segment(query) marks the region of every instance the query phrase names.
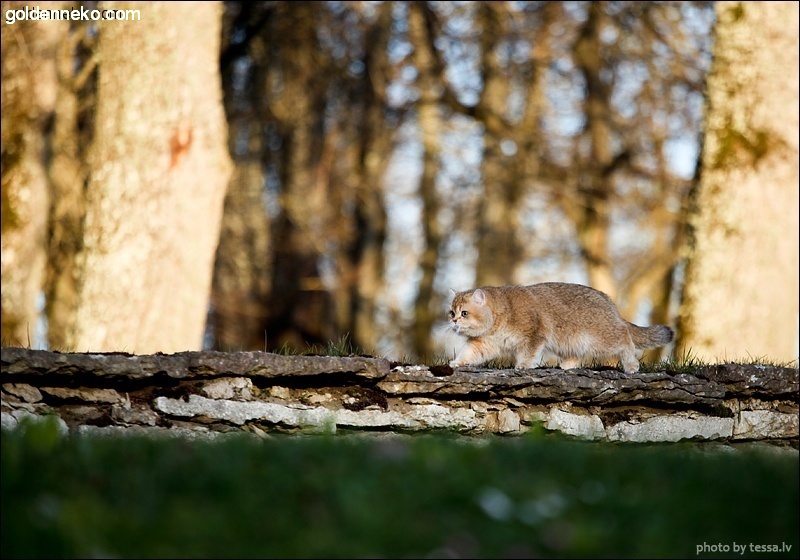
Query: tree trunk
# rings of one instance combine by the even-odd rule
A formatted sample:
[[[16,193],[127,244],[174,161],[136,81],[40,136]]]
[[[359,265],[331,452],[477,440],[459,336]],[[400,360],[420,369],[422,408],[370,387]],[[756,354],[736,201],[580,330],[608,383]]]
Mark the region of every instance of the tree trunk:
[[[55,53],[58,43],[64,39],[69,27],[65,21],[18,21],[2,26],[2,239],[1,245],[2,309],[2,324],[0,336],[4,345],[32,346],[39,316],[37,300],[43,289],[46,259],[46,236],[49,199],[45,157],[46,146],[45,129],[54,109],[57,84]],[[13,3],[3,4],[3,9],[23,9],[28,3]]]
[[[278,157],[281,213],[276,219],[273,231],[274,260],[272,264],[272,287],[267,306],[269,316],[265,324],[267,349],[275,349],[286,346],[300,351],[311,345],[329,341],[335,332],[332,300],[322,279],[320,261],[328,242],[325,229],[328,215],[338,210],[329,208],[329,185],[330,169],[325,167],[323,155],[326,146],[325,129],[326,96],[332,72],[327,66],[328,56],[320,47],[315,28],[319,5],[314,2],[279,3],[273,31],[277,39],[269,46],[279,59],[269,67],[263,84],[266,107],[274,120],[281,147]]]
[[[91,143],[93,115],[96,104],[96,40],[91,32],[92,27],[86,22],[70,29],[69,35],[59,45],[57,54],[58,82],[51,140],[52,152],[49,164],[52,203],[50,207],[48,231],[49,236],[46,287],[47,336],[50,348],[54,350],[68,350],[75,347],[75,323],[78,301],[78,284],[81,274],[81,262],[79,258],[83,242],[83,222],[85,214],[88,151]]]
[[[213,347],[224,351],[239,350],[259,350],[264,348],[264,334],[261,328],[267,315],[264,303],[270,291],[270,247],[269,220],[263,203],[264,179],[261,144],[262,126],[238,123],[239,127],[256,129],[245,133],[251,136],[249,152],[237,161],[226,195],[219,244],[217,249],[213,279],[212,305],[209,320],[213,328]]]
[[[586,83],[586,127],[584,132],[591,147],[586,164],[579,172],[577,206],[571,213],[576,224],[578,241],[584,259],[590,285],[616,299],[617,287],[612,272],[609,253],[608,239],[613,188],[610,176],[616,160],[611,147],[611,128],[610,88],[601,77],[603,63],[600,37],[604,6],[603,2],[592,2],[589,7],[588,18],[581,30],[575,49],[576,63]]]
[[[100,22],[98,96],[91,176],[88,187],[84,250],[85,268],[79,292],[76,351],[171,352],[201,348],[207,312],[214,253],[217,244],[224,196],[231,167],[227,149],[227,130],[222,107],[219,68],[220,37],[222,8],[219,3],[168,3],[134,4],[109,2],[104,9],[141,9],[141,22]]]
[[[356,270],[353,292],[352,337],[357,346],[370,350],[375,349],[379,341],[379,334],[376,328],[376,315],[378,299],[384,284],[384,246],[387,235],[387,216],[382,183],[382,178],[388,166],[394,131],[388,125],[386,119],[386,84],[389,75],[388,46],[392,23],[392,3],[386,3],[378,8],[379,15],[366,34],[365,47],[362,119],[357,127],[358,143],[356,201],[356,226],[357,236],[354,263]]]
[[[522,252],[516,233],[520,230],[519,215],[519,203],[523,188],[513,171],[513,161],[520,156],[513,148],[513,144],[505,127],[492,126],[492,122],[502,122],[506,115],[509,92],[509,73],[503,66],[499,56],[497,42],[505,35],[504,20],[506,16],[503,5],[482,2],[478,9],[478,17],[483,31],[481,35],[481,63],[483,86],[477,109],[478,114],[494,116],[484,121],[484,142],[482,158],[482,180],[484,187],[484,194],[480,202],[477,246],[476,285],[502,285],[512,283],[514,270],[521,260]]]
[[[409,36],[414,47],[414,59],[419,75],[417,85],[420,97],[417,106],[417,115],[423,152],[422,171],[419,184],[419,193],[422,203],[423,250],[420,261],[421,276],[414,304],[413,348],[416,356],[422,359],[430,359],[432,352],[431,330],[436,318],[431,308],[434,291],[434,281],[439,259],[439,250],[441,242],[441,230],[439,222],[439,199],[436,189],[436,179],[439,169],[439,141],[441,126],[440,109],[438,103],[439,97],[436,91],[438,79],[434,71],[434,55],[430,51],[430,44],[426,38],[424,7],[418,2],[413,2],[409,10]]]
[[[793,2],[760,3],[754,2],[717,2],[715,59],[708,81],[708,99],[701,176],[694,193],[689,225],[692,229],[681,313],[678,347],[703,360],[765,357],[770,360],[797,360],[798,349],[798,4]]]

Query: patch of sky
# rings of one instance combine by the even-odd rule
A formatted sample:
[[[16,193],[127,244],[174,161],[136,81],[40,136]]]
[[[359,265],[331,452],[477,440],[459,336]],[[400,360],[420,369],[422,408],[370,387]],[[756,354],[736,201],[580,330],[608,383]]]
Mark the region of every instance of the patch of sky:
[[[684,23],[693,35],[702,36],[709,36],[716,19],[716,14],[714,10],[710,10],[700,5],[696,6],[691,2],[679,2],[679,7],[683,15],[682,19]]]
[[[392,293],[393,305],[397,309],[408,309],[413,301],[417,283],[408,281],[408,271],[417,269],[417,258],[422,249],[422,227],[421,223],[422,203],[417,194],[421,169],[422,146],[417,138],[419,128],[411,122],[402,126],[399,132],[400,143],[392,155],[387,171],[386,180],[387,228],[386,253],[400,257],[386,260],[387,292]]]
[[[627,119],[632,118],[637,114],[637,106],[636,99],[642,93],[643,85],[650,78],[645,64],[640,61],[631,62],[629,61],[621,61],[617,66],[615,70],[617,76],[616,85],[612,92],[611,99],[612,104],[619,112],[622,117]]]
[[[563,2],[563,7],[571,20],[575,20],[577,25],[581,25],[588,19],[588,15],[586,7],[587,2]]]
[[[233,68],[232,85],[235,92],[240,95],[245,91],[247,87],[251,87],[251,76],[252,62],[249,56],[241,56],[243,57],[236,58],[233,64]]]
[[[510,139],[503,139],[500,144],[501,151],[504,155],[509,157],[514,156],[517,152],[517,143]]]
[[[237,45],[243,43],[247,36],[245,25],[241,23],[235,26],[231,34],[230,40],[232,44]]]
[[[32,335],[32,340],[29,341],[31,349],[44,350],[49,350],[48,335],[49,325],[45,311],[46,303],[46,296],[44,292],[39,292],[36,297],[35,302],[35,307],[37,316],[37,320]]]
[[[318,25],[316,31],[318,40],[321,48],[332,55],[335,59],[343,59],[347,54],[346,43],[339,38],[338,36],[334,35],[328,27],[324,25]],[[336,15],[335,3],[328,3],[328,8]]]
[[[324,242],[325,249],[320,256],[318,263],[320,278],[325,288],[333,294],[339,282],[339,275],[335,256],[338,249],[338,244],[331,237]]]
[[[277,219],[281,212],[280,197],[281,186],[278,171],[275,164],[269,163],[265,166],[263,196],[262,198],[264,206],[268,216],[271,221]]]
[[[511,82],[509,89],[506,105],[506,112],[505,117],[510,123],[517,124],[523,119],[527,101],[529,96],[533,94],[528,85],[515,80]]]
[[[667,158],[674,173],[678,176],[684,179],[691,179],[695,173],[698,161],[699,146],[696,138],[688,136],[683,136],[670,139],[665,142],[664,150]],[[673,200],[673,207],[679,206],[677,202]],[[678,211],[677,207],[672,211]]]
[[[585,125],[585,118],[579,109],[583,100],[584,83],[583,79],[573,73],[565,75],[557,71],[549,70],[547,74],[547,85],[546,92],[548,104],[548,110],[544,120],[554,132],[567,137],[577,135]]]
[[[363,1],[358,4],[358,8],[360,6],[361,14],[368,25],[373,23],[377,17],[377,12],[376,7],[383,3],[382,1]]]
[[[404,2],[394,3],[393,32],[388,40],[387,49],[387,54],[390,64],[399,65],[410,56],[414,48],[406,38],[407,25],[405,17],[406,8]],[[416,69],[412,75],[400,73],[399,79],[389,81],[387,88],[387,102],[392,107],[400,107],[415,99],[416,92],[410,87],[410,83],[416,76]],[[401,72],[409,72],[404,69],[411,67],[407,63]]]
[[[248,127],[236,127],[235,130],[234,147],[234,151],[238,159],[241,158],[248,153],[250,145],[250,136],[251,132]]]
[[[365,68],[364,63],[360,60],[353,60],[348,66],[348,71],[351,75],[356,76],[360,76],[364,72]]]
[[[452,235],[446,236],[442,248],[444,260],[448,265],[440,268],[437,272],[434,284],[435,293],[447,296],[449,289],[460,290],[468,289],[474,285],[476,274],[476,254],[474,240],[464,232],[456,232]]]
[[[450,180],[455,187],[463,187],[480,182],[480,167],[483,147],[482,136],[483,128],[470,118],[459,115],[455,115],[446,122],[445,130],[441,138],[442,153],[447,153],[448,157],[441,158],[442,175]]]
[[[415,91],[407,85],[398,81],[392,81],[387,86],[387,102],[390,107],[402,107],[417,97],[416,89]]]
[[[473,106],[478,102],[483,86],[477,60],[477,50],[474,44],[457,42],[448,46],[445,56],[446,64],[446,78],[451,85],[460,102],[467,106]]]
[[[618,28],[612,25],[607,25],[602,27],[599,34],[599,38],[601,42],[607,45],[613,45],[618,41],[619,37],[619,32]]]
[[[515,271],[514,281],[521,284],[529,284],[547,281],[563,281],[581,283],[586,283],[587,279],[584,268],[579,258],[579,251],[570,222],[559,208],[552,204],[550,188],[543,185],[533,185],[529,193],[523,200],[520,215],[522,230],[520,234],[525,252],[524,260]]]
[[[517,40],[512,43],[510,56],[511,62],[518,65],[522,65],[531,62],[531,45],[529,41],[525,40]]]
[[[393,11],[392,17],[393,25],[393,30],[392,39],[390,39],[390,50],[389,48],[390,58],[392,55],[392,45],[391,40],[396,39],[401,43],[405,43],[407,50],[405,54],[399,58],[394,58],[391,62],[398,62],[408,54],[410,53],[412,49],[411,45],[407,42],[403,36],[408,32],[408,21],[407,17],[409,4],[405,2],[395,2],[392,7]]]

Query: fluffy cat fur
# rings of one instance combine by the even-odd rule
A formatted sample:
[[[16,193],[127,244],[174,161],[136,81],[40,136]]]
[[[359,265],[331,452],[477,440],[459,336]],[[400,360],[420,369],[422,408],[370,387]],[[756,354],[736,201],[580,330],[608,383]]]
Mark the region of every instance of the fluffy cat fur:
[[[666,345],[673,340],[674,332],[667,326],[640,327],[621,318],[615,305],[607,295],[590,287],[576,284],[551,282],[525,286],[484,287],[458,293],[454,292],[449,314],[451,327],[460,335],[467,337],[467,342],[450,365],[454,367],[480,364],[497,357],[510,355],[514,357],[517,368],[533,368],[539,366],[546,355],[558,357],[562,369],[576,368],[589,357],[618,357],[626,373],[636,373],[639,367],[638,357],[641,351]]]

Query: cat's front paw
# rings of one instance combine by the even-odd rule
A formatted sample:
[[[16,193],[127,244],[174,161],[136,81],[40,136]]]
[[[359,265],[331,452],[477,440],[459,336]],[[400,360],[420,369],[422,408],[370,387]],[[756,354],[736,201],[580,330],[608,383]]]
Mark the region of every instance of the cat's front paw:
[[[449,362],[449,366],[454,369],[462,366],[465,365],[465,364],[456,360],[453,360]]]
[[[514,369],[518,371],[521,370],[527,370],[539,368],[541,364],[539,360],[518,360],[515,364]]]

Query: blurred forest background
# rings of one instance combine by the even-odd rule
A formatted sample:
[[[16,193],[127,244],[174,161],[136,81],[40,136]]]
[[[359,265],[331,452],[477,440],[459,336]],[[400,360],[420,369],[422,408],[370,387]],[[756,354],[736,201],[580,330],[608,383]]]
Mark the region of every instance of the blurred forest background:
[[[36,3],[2,2],[2,343],[67,351],[295,350],[346,338],[360,349],[392,358],[429,358],[449,351],[444,325],[449,289],[555,280],[586,283],[611,295],[625,318],[641,324],[665,323],[678,329],[677,349],[710,359],[763,356],[786,362],[798,356],[798,4],[792,2],[308,2],[202,2],[198,3],[53,2],[42,8],[139,10],[140,21],[18,21],[9,25],[7,13]]]

